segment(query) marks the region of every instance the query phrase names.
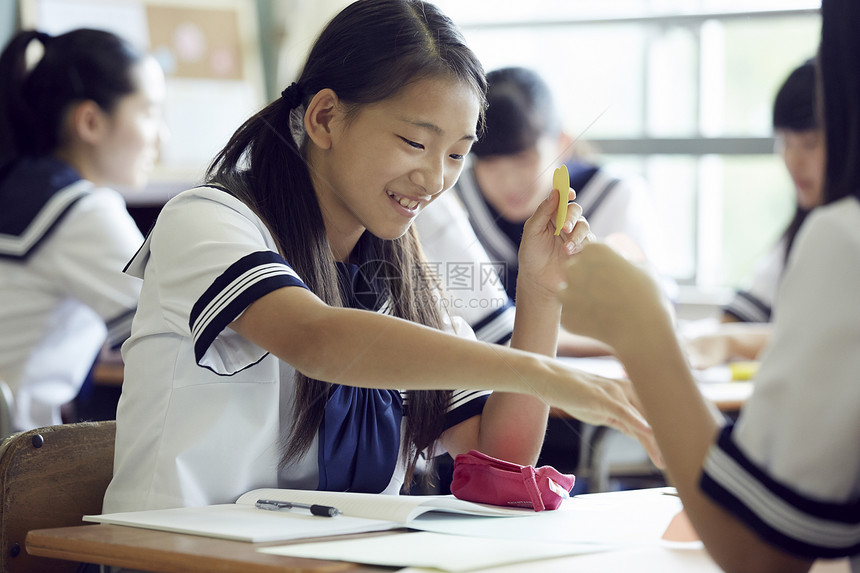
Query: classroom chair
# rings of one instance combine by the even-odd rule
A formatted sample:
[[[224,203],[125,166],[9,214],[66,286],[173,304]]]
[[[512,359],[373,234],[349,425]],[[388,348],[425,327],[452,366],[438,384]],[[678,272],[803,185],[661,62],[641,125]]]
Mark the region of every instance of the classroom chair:
[[[25,549],[25,538],[28,531],[36,529],[82,525],[82,515],[101,513],[103,495],[112,476],[115,433],[115,421],[100,421],[51,426],[18,433],[8,437],[0,445],[0,559],[0,571],[11,573],[36,573],[75,572],[80,565],[71,562],[28,555]]]
[[[594,493],[611,491],[615,489],[637,489],[643,487],[657,487],[665,485],[665,479],[661,471],[653,464],[642,446],[635,440],[614,429],[604,426],[595,427],[589,437],[587,449],[584,453],[584,472],[589,478],[589,492]]]
[[[550,416],[544,444],[537,465],[550,465],[565,473],[573,473],[578,479],[573,493],[598,493],[621,489],[630,489],[665,485],[665,480],[661,472],[650,461],[643,448],[636,441],[609,427],[585,424],[555,410]]]

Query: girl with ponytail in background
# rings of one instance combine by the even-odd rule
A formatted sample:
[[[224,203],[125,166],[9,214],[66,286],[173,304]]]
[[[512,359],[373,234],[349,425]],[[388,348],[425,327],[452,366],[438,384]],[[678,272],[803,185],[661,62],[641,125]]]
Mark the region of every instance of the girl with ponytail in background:
[[[157,157],[159,139],[164,129],[160,110],[164,97],[164,78],[158,64],[115,35],[103,31],[79,29],[54,37],[34,30],[17,33],[0,56],[0,228],[0,378],[10,386],[14,397],[14,428],[20,430],[61,423],[60,406],[76,396],[106,339],[116,347],[128,336],[141,282],[121,271],[143,240],[122,198],[110,185],[142,187]],[[34,42],[44,52],[34,67],[28,69],[25,54]]]

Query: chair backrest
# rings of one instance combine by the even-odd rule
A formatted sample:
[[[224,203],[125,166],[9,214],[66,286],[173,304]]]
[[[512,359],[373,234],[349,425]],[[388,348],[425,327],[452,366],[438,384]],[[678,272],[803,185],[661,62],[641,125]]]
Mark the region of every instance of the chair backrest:
[[[0,558],[0,571],[12,573],[27,572],[75,572],[79,564],[28,555],[23,547],[27,531],[34,529],[82,525],[82,515],[100,513],[104,494],[112,475],[116,425],[114,421],[104,421],[51,426],[14,434],[0,443]]]

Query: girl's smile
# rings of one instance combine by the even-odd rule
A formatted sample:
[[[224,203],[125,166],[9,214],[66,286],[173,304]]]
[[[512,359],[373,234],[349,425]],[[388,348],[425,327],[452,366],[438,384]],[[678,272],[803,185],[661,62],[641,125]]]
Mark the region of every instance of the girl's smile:
[[[417,207],[428,204],[432,201],[432,197],[419,200],[402,195],[397,194],[391,191],[387,191],[388,195],[395,203],[396,210],[400,211],[407,217],[411,219],[418,215],[420,211]]]

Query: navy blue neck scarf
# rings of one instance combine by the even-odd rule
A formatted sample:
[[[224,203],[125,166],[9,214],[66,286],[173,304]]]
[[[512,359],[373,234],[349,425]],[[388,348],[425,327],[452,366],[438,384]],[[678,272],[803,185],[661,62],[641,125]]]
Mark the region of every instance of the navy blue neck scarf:
[[[319,475],[318,490],[378,493],[385,489],[395,471],[400,447],[400,433],[403,408],[399,391],[333,385],[325,408],[324,419],[319,430],[319,446],[318,455]],[[378,285],[378,281],[367,277],[367,265],[360,267],[355,265],[337,263],[342,290],[346,294],[349,307],[377,311],[387,299],[388,293]],[[375,343],[369,338],[368,343]]]

